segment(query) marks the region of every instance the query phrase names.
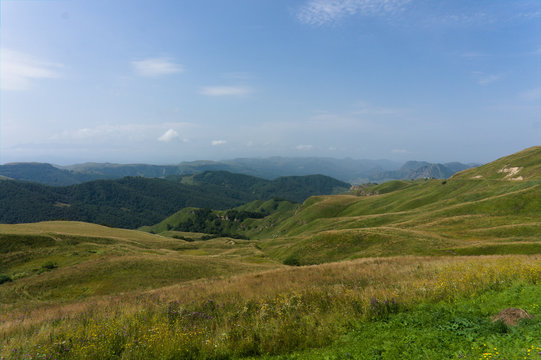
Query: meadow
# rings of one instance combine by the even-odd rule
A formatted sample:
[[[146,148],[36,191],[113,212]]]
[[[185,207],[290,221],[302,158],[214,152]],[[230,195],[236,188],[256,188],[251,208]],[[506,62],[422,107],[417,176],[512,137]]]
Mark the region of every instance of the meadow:
[[[541,359],[541,185],[539,171],[533,171],[531,157],[541,152],[540,146],[476,169],[469,170],[447,180],[402,181],[368,186],[358,193],[311,197],[300,205],[273,202],[248,205],[244,210],[255,211],[268,205],[279,209],[264,218],[249,218],[231,224],[230,229],[243,232],[245,240],[178,231],[169,221],[185,221],[186,212],[179,213],[144,231],[117,229],[80,222],[49,222],[0,226],[0,359],[330,359]],[[513,326],[492,319],[503,309],[514,307],[526,310],[532,317]],[[513,176],[524,175],[521,180],[510,180],[503,170],[513,165]]]
[[[6,359],[143,359],[147,358],[166,359],[186,358],[217,359],[278,356],[288,358],[347,358],[345,354],[358,354],[354,358],[372,358],[391,359],[407,350],[410,358],[444,359],[451,358],[515,358],[516,351],[530,352],[530,359],[539,358],[541,321],[535,319],[512,328],[490,321],[504,307],[522,307],[536,317],[541,311],[539,304],[541,272],[541,256],[524,256],[444,257],[400,257],[364,259],[303,267],[291,267],[211,280],[196,280],[154,290],[103,297],[95,297],[69,303],[29,304],[19,309],[1,313],[0,328],[2,336],[2,357]],[[363,338],[361,350],[356,348],[358,342],[349,339]],[[489,349],[492,357],[482,357]],[[424,344],[420,339],[433,339]],[[496,357],[494,348],[502,356]]]

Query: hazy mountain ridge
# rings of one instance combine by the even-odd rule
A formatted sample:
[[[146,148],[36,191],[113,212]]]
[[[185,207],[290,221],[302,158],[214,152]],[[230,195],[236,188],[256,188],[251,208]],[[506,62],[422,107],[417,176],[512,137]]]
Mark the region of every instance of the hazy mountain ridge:
[[[54,186],[66,186],[99,179],[116,179],[128,176],[139,176],[151,178],[164,178],[168,176],[193,174],[208,171],[225,171],[253,176],[270,180],[285,176],[300,176],[316,174],[320,174],[351,183],[381,182],[396,179],[437,178],[447,178],[457,172],[476,165],[456,163],[436,164],[426,162],[410,161],[400,167],[399,163],[387,160],[366,160],[319,158],[292,158],[272,157],[263,159],[247,158],[219,161],[203,161],[183,162],[177,165],[123,164],[99,163],[88,163],[65,166],[59,166],[42,163],[16,163],[0,165],[0,175],[17,180],[36,182]]]
[[[382,182],[392,180],[411,180],[427,178],[444,179],[451,177],[456,173],[476,166],[476,164],[463,164],[458,162],[454,162],[442,164],[436,163],[430,163],[422,161],[408,161],[399,170],[379,172],[371,177],[370,180],[374,182]]]

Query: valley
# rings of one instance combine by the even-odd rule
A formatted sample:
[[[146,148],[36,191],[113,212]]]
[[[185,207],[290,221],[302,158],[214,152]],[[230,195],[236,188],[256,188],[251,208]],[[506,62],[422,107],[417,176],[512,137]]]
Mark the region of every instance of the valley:
[[[397,180],[350,189],[342,183],[326,177],[281,178],[278,182],[220,172],[209,172],[166,179],[131,178],[93,183],[91,188],[54,189],[31,183],[4,188],[0,194],[3,214],[17,212],[5,204],[19,204],[21,211],[31,209],[35,193],[47,204],[70,204],[67,209],[76,207],[74,199],[50,194],[87,193],[78,202],[95,205],[98,212],[119,207],[109,188],[136,194],[129,202],[140,204],[155,194],[164,204],[197,185],[203,199],[210,201],[201,206],[186,201],[177,209],[138,215],[148,221],[129,222],[131,229],[110,227],[106,220],[80,221],[16,221],[0,224],[0,359],[148,359],[229,359],[240,358],[307,359],[460,359],[538,359],[541,348],[541,287],[541,147],[537,146],[478,167],[461,171],[446,179]],[[521,307],[534,317],[513,326],[491,320],[502,308]],[[28,202],[8,200],[7,194],[28,195]],[[111,209],[105,218],[118,216]]]

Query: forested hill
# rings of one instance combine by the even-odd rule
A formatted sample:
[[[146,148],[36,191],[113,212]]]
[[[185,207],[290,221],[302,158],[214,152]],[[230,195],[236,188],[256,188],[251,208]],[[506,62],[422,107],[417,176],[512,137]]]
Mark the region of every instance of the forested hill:
[[[299,202],[312,195],[329,194],[348,190],[349,184],[324,176],[283,177],[272,181],[224,172],[207,172],[195,176],[173,178],[169,180],[137,177],[128,177],[116,180],[100,180],[62,187],[54,187],[38,184],[6,180],[0,181],[0,223],[21,223],[51,220],[73,220],[90,222],[114,227],[131,228],[154,224],[184,207],[193,207],[219,209],[228,209],[251,201],[276,197]]]
[[[248,175],[231,173],[226,171],[207,171],[205,172],[193,175],[169,177],[168,180],[175,180],[185,184],[195,185],[207,187],[210,186],[217,186],[229,190],[248,193],[255,200],[262,200],[276,197],[298,202],[302,202],[307,198],[317,193],[324,194],[335,194],[349,190],[350,184],[322,175],[292,176],[282,177],[272,180],[268,180]]]

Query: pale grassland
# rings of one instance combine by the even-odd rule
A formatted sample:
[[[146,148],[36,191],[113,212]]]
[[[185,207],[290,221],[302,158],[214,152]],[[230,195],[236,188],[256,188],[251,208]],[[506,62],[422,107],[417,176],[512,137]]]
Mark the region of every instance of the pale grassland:
[[[37,235],[60,235],[109,238],[125,242],[137,246],[167,248],[178,246],[179,240],[139,231],[135,230],[120,229],[82,222],[68,221],[48,221],[44,222],[19,224],[0,224],[0,232],[6,234]]]
[[[500,290],[516,284],[539,284],[541,280],[541,255],[522,256],[442,257],[402,257],[365,259],[312,266],[286,268],[211,280],[197,280],[144,292],[137,292],[115,296],[91,298],[70,304],[28,305],[0,314],[0,337],[3,341],[0,354],[10,360],[27,353],[29,359],[37,359],[47,355],[53,355],[60,359],[97,358],[141,359],[146,358],[218,358],[270,354],[328,345],[355,322],[379,318],[424,302],[444,301],[449,304],[461,298],[474,297],[488,290]]]

